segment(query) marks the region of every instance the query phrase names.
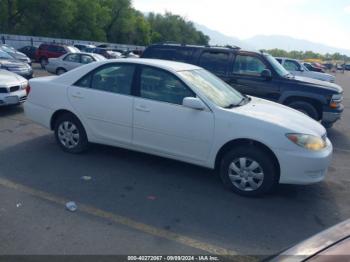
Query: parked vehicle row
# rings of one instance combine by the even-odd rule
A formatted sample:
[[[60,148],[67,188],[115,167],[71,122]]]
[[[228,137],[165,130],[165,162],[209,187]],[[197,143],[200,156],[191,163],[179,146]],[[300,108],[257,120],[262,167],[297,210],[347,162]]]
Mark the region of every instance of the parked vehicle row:
[[[325,127],[330,127],[340,118],[344,108],[342,104],[343,96],[343,90],[340,86],[333,83],[313,79],[304,77],[295,76],[285,69],[277,60],[267,53],[241,50],[240,48],[225,48],[175,44],[169,44],[157,44],[149,46],[143,53],[142,58],[153,58],[178,61],[197,65],[206,69],[213,73],[237,90],[244,94],[258,97],[277,102],[303,112],[312,118],[323,123]]]
[[[42,68],[44,69],[48,63],[48,59],[51,58],[57,58],[67,53],[72,53],[81,52],[76,48],[72,46],[65,45],[53,43],[45,43],[40,45],[35,54],[35,60],[40,63]]]

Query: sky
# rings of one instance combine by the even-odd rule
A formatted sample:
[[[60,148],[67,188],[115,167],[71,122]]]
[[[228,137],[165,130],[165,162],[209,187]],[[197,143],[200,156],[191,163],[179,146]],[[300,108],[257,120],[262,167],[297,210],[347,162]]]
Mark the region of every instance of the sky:
[[[183,16],[188,20],[201,24],[227,35],[245,39],[258,35],[285,35],[296,38],[307,40],[340,48],[350,49],[350,0],[133,0],[133,6],[137,9],[143,12],[150,12],[165,13],[166,11]]]

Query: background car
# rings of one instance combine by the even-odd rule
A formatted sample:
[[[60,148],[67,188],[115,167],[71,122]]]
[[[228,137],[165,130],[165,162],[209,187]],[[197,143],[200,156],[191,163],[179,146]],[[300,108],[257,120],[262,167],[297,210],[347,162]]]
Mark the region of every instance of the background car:
[[[31,65],[31,59],[28,57],[23,53],[18,51],[12,47],[11,47],[7,45],[0,45],[0,50],[1,50],[7,53],[15,59],[28,64]]]
[[[1,50],[0,51],[0,69],[2,69],[10,71],[28,79],[32,78],[33,76],[33,71],[30,65],[26,63],[17,60],[7,53]]]
[[[80,51],[85,52],[85,49],[89,48],[90,49],[96,48],[96,47],[95,45],[83,44],[74,44],[74,47],[78,48]]]
[[[28,81],[24,78],[16,74],[9,71],[0,69],[0,106],[2,106],[17,105],[26,101],[28,84]]]
[[[100,54],[101,55],[108,59],[115,59],[123,57],[121,53],[119,52],[114,51],[110,49],[106,48],[95,47],[95,48],[88,47],[84,49],[84,52]]]
[[[18,49],[18,51],[22,52],[23,53],[33,61],[35,61],[35,55],[37,48],[38,47],[32,46],[28,45],[30,46],[25,46]]]
[[[57,58],[67,53],[74,53],[81,52],[76,48],[72,46],[64,45],[54,43],[51,43],[47,44],[41,44],[37,50],[36,51],[35,56],[35,60],[40,63],[42,68],[44,69],[48,62],[49,57],[50,58]]]
[[[350,253],[350,219],[347,220],[319,233],[304,241],[292,247],[278,255],[272,258],[269,258],[263,261],[270,262],[300,262],[305,261],[320,262],[349,261]]]
[[[333,83],[335,82],[335,78],[333,75],[319,72],[310,71],[299,61],[295,59],[286,58],[282,57],[275,57],[277,61],[283,65],[285,69],[292,73],[294,75],[312,78]]]
[[[327,62],[322,65],[328,70],[331,70],[334,66],[334,64],[330,62]]]
[[[324,69],[316,66],[313,63],[303,62],[303,64],[307,69],[311,71],[325,73]]]
[[[98,54],[90,53],[69,53],[57,58],[49,58],[48,64],[46,66],[46,70],[51,73],[59,75],[82,65],[91,63],[92,62],[106,60],[106,58]]]

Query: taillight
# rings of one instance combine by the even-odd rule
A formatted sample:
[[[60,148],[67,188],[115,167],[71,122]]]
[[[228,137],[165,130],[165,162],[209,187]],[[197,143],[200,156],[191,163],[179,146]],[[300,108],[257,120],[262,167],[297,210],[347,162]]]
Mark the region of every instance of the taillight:
[[[25,89],[27,94],[27,97],[30,92],[31,88],[29,84],[30,83],[28,83]]]

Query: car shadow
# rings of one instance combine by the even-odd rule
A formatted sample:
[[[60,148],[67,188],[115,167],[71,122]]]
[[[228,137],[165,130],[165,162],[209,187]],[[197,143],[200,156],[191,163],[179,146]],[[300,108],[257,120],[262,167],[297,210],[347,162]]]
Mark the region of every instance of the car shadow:
[[[52,135],[44,135],[0,151],[1,177],[78,203],[82,203],[145,223],[209,242],[219,246],[238,250],[243,254],[273,254],[343,219],[339,213],[340,203],[334,199],[339,192],[326,182],[310,186],[280,186],[275,193],[259,198],[244,198],[224,189],[219,178],[214,171],[184,163],[159,157],[108,146],[92,145],[87,153],[76,155],[62,152],[56,144]],[[80,178],[84,176],[92,176],[88,182]]]
[[[24,110],[22,105],[16,105],[14,106],[6,106],[0,107],[0,117],[3,117],[15,115],[23,113]]]
[[[328,137],[332,143],[334,147],[339,149],[346,150],[350,150],[350,137],[346,134],[348,133],[344,132],[338,130],[334,128],[330,128],[332,129],[328,129],[327,132]]]

